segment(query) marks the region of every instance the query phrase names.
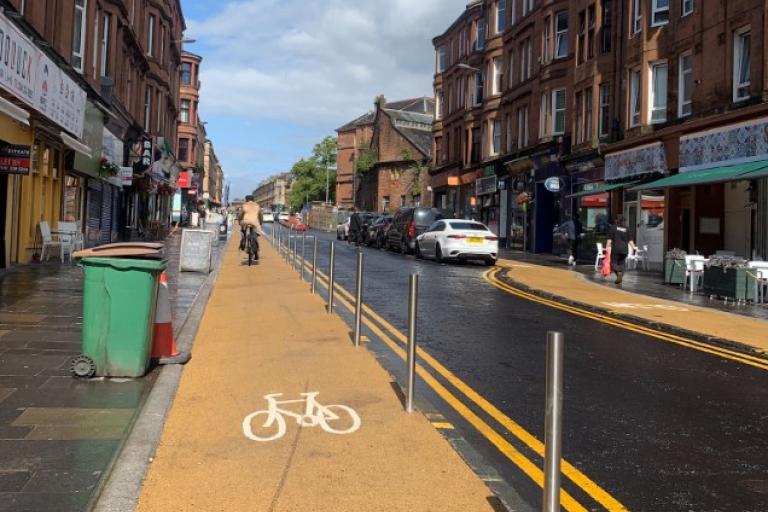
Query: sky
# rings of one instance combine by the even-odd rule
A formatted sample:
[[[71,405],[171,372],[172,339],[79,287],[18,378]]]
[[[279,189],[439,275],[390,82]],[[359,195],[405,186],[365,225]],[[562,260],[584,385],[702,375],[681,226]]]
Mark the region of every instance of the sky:
[[[202,56],[201,72],[200,113],[231,187],[230,198],[242,197],[253,190],[266,177],[289,170],[294,162],[310,155],[314,145],[328,135],[335,135],[335,129],[372,109],[375,96],[382,94],[389,100],[432,95],[434,60],[432,38],[445,31],[461,13],[468,0],[181,0],[187,27],[184,37],[197,40],[184,46],[186,50]]]

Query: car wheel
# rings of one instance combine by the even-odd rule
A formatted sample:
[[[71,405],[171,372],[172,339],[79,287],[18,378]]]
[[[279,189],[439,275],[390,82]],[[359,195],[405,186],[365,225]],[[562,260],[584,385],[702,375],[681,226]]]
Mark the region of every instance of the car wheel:
[[[485,263],[486,263],[487,266],[495,266],[497,261],[497,259],[495,258],[488,258]]]
[[[423,259],[423,256],[420,250],[419,244],[417,241],[415,244],[415,250],[414,248],[416,258],[419,259]]]
[[[436,243],[435,250],[435,261],[438,265],[439,264],[443,263],[443,259],[440,245]]]

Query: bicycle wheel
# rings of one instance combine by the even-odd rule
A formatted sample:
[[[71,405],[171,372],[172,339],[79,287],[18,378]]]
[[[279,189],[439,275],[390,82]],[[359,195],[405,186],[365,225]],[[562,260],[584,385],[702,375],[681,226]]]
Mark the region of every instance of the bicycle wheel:
[[[253,256],[253,252],[251,248],[251,241],[249,236],[247,236],[246,243],[246,249],[248,256],[248,266],[252,265]]]
[[[330,405],[322,406],[319,422],[324,431],[334,434],[348,434],[357,431],[361,424],[361,420],[357,413],[351,408],[347,406],[338,404],[332,404]],[[336,426],[331,426],[331,421]],[[335,414],[334,410],[338,411]]]
[[[244,418],[242,425],[244,435],[251,440],[259,442],[269,442],[280,438],[284,436],[286,431],[286,422],[282,415],[272,415],[269,410],[261,410],[250,414]],[[264,435],[258,435],[253,431],[252,424],[254,419],[261,415],[267,415],[264,423],[260,426],[258,430],[264,430]],[[276,427],[276,431],[270,435],[273,425]]]

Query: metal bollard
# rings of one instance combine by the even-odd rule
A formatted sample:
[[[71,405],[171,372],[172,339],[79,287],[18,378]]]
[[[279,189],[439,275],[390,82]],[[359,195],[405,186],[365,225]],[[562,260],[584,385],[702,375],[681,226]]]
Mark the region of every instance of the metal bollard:
[[[312,274],[311,293],[314,295],[316,291],[317,273],[317,260],[318,240],[316,235],[314,239],[313,250],[312,270]]]
[[[417,314],[418,290],[418,274],[411,274],[409,281],[408,323],[407,367],[406,412],[410,413],[414,411],[413,406],[415,380],[416,354],[416,336]]]
[[[356,291],[355,312],[354,335],[354,345],[358,348],[360,344],[361,330],[362,294],[363,284],[363,270],[364,254],[362,249],[358,249],[357,257],[356,280]]]
[[[302,242],[301,247],[302,249],[300,261],[300,272],[299,276],[302,281],[304,280],[304,266],[306,251],[306,228],[302,233]]]
[[[327,309],[329,314],[333,314],[335,280],[334,282],[335,264],[335,243],[332,241],[330,244],[329,267],[328,280],[328,305]]]
[[[560,512],[560,479],[562,428],[562,399],[564,337],[563,333],[550,331],[547,335],[546,397],[544,480],[544,512]]]

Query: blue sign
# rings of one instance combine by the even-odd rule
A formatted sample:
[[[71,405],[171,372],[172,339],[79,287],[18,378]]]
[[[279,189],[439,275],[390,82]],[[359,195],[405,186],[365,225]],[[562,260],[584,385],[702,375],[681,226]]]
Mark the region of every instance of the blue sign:
[[[545,180],[544,185],[547,190],[553,193],[557,193],[561,191],[562,187],[562,180],[558,177],[550,177]]]

